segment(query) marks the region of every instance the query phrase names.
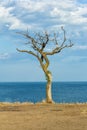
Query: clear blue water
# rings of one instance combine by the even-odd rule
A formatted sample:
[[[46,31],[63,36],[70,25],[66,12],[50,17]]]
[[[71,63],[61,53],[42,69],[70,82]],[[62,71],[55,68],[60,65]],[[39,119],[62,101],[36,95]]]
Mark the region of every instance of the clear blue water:
[[[21,83],[23,82],[15,83],[17,82],[13,83],[13,82],[11,83],[0,83],[0,102],[17,102],[17,101],[21,102],[25,102],[29,101],[30,102],[35,102],[33,103],[41,101],[46,97],[45,95],[46,83],[42,82],[27,82]],[[55,102],[62,103],[72,103],[81,102],[79,103],[87,102],[87,82],[54,82],[52,85],[52,91],[53,99]]]

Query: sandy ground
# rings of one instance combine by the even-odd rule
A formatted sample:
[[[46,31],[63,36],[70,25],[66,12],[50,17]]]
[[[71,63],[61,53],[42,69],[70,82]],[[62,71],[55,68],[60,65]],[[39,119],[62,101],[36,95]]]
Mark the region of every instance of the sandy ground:
[[[52,104],[54,105],[48,104],[36,104],[22,103],[24,104],[16,103],[12,104],[6,103],[0,103],[0,130],[87,130],[87,104]]]

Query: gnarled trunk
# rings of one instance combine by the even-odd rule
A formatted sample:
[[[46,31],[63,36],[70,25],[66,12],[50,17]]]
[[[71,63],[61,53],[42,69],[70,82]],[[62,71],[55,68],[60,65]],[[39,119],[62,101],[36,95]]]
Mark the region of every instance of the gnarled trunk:
[[[52,76],[50,71],[45,71],[47,81],[46,90],[46,102],[49,103],[53,103],[52,96],[51,88],[52,86]]]
[[[43,70],[46,77],[47,82],[46,89],[46,103],[53,103],[52,96],[51,88],[52,86],[52,75],[50,71],[48,70],[49,62],[49,61],[46,55],[43,55],[43,57],[45,61],[45,63],[39,58],[37,59],[39,59],[42,70]]]

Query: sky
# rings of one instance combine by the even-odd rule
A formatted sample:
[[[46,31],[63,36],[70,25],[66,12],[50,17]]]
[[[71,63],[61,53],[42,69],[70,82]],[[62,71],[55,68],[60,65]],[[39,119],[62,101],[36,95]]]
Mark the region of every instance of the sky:
[[[53,78],[53,81],[87,81],[87,0],[52,0],[0,0],[0,82],[24,82],[45,81],[45,77],[43,71],[42,71],[39,63],[36,58],[32,56],[27,54],[24,54],[17,52],[16,48],[24,48],[25,46],[26,39],[16,33],[17,32],[26,32],[28,28],[29,32],[36,32],[47,31],[50,33],[54,32],[58,32],[61,36],[61,26],[63,26],[66,31],[66,35],[67,39],[71,39],[71,40],[74,44],[73,48],[65,49],[56,55],[49,57],[50,61],[50,65],[49,70],[51,70]]]

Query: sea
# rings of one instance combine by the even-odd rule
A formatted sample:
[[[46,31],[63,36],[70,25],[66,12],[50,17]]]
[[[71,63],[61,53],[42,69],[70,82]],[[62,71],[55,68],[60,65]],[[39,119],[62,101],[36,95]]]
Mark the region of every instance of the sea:
[[[0,102],[30,102],[36,103],[37,102],[41,102],[41,101],[46,99],[46,82],[0,82]],[[87,82],[53,82],[52,85],[52,96],[54,101],[58,103],[86,103],[87,101]]]

